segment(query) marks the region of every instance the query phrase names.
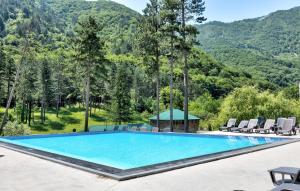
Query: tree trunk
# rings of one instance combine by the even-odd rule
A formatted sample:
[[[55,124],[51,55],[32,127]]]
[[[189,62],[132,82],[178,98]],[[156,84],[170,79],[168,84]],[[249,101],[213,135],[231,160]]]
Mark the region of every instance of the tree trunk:
[[[25,105],[26,110],[25,111],[25,124],[27,124],[28,120],[28,106],[29,108],[28,101]]]
[[[160,130],[160,115],[159,117],[160,111],[160,72],[159,61],[159,57],[157,54],[156,58],[157,70],[156,82],[157,84],[156,83],[157,88],[156,86],[157,92],[156,91],[157,95],[157,107],[156,105],[157,109],[157,124],[156,124],[158,129]]]
[[[8,101],[7,102],[6,108],[4,114],[0,128],[0,134],[2,134],[3,128],[6,123],[7,118],[8,114],[8,109],[9,111],[10,106],[14,93],[17,82],[19,78],[20,74],[21,65],[23,61],[23,56],[20,62],[20,65],[18,67],[14,82],[13,87],[11,89]]]
[[[189,95],[188,86],[188,57],[186,47],[186,26],[185,21],[186,23],[185,12],[185,0],[181,0],[182,4],[182,33],[184,44],[183,48],[184,64],[184,128],[185,132],[189,132],[188,114],[188,104],[189,100],[188,99]]]
[[[170,124],[171,132],[174,132],[173,117],[173,76],[174,60],[174,45],[173,38],[174,32],[172,32],[171,43],[171,47],[170,64]]]
[[[58,95],[56,106],[56,117],[58,118],[59,117],[59,113],[61,104],[61,95]]]
[[[24,123],[25,119],[25,102],[23,99],[22,103],[22,107],[21,116],[21,123]]]
[[[29,106],[28,119],[28,125],[30,128],[31,124],[32,112],[32,101],[29,101]]]
[[[84,127],[84,131],[87,132],[89,131],[88,125],[89,115],[89,106],[90,90],[90,77],[89,70],[86,75],[87,75],[86,84],[86,89],[85,104],[86,109],[85,114],[85,120]]]
[[[6,96],[7,102],[9,100],[10,92],[10,86],[11,76],[10,78],[11,74],[10,76],[11,72],[10,69],[8,73],[10,73],[8,75],[7,88],[7,98]],[[6,102],[6,104],[7,104],[7,103]]]
[[[43,121],[45,124],[46,118],[46,110],[47,108],[45,103],[43,111]]]
[[[40,113],[41,111],[40,115],[40,119],[42,124],[44,124],[44,98],[42,98],[41,105],[41,109]]]
[[[90,98],[90,105],[89,103],[90,107],[89,110],[90,108],[89,114],[91,118],[92,116],[92,110],[93,106],[92,103],[93,105],[92,95]]]

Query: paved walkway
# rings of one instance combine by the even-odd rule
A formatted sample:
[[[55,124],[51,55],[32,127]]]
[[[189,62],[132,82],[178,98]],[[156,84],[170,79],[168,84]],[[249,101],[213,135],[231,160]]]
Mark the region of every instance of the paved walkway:
[[[197,191],[229,191],[236,190],[259,191],[270,190],[273,186],[269,176],[267,170],[281,166],[291,166],[300,167],[300,142],[266,150],[226,159],[159,174],[122,182],[120,182],[102,177],[41,159],[9,150],[0,147],[0,190],[3,191],[102,191]]]

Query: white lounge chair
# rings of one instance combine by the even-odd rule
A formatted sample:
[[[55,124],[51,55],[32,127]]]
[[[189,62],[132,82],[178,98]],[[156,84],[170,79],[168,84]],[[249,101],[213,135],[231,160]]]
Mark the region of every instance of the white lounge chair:
[[[258,119],[251,119],[248,124],[247,128],[243,128],[239,131],[243,132],[250,133],[254,131],[254,127],[255,129],[258,125]]]
[[[220,131],[226,130],[227,131],[231,131],[231,128],[235,127],[236,123],[237,120],[233,118],[229,119],[226,125],[227,126],[220,127]]]
[[[283,125],[283,127],[278,129],[276,133],[277,135],[280,134],[290,134],[288,135],[296,134],[296,132],[293,126],[294,121],[291,119],[285,119]]]
[[[152,132],[159,132],[159,128],[157,127],[153,127],[152,130]]]
[[[249,122],[250,121],[244,120],[242,121],[241,121],[239,125],[238,126],[238,127],[231,128],[231,131],[236,132],[236,131],[240,132],[242,130],[240,129],[247,128],[247,126]]]
[[[256,129],[255,132],[260,133],[270,133],[271,129],[274,128],[275,124],[275,120],[273,119],[268,119],[265,123],[263,128]]]

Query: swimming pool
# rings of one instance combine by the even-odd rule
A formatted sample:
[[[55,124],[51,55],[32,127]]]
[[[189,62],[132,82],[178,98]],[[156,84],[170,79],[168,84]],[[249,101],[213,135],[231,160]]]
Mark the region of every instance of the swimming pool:
[[[64,162],[69,161],[66,159],[71,159],[71,163],[77,160],[83,163],[93,164],[98,168],[107,168],[111,171],[120,173],[129,172],[133,169],[148,169],[155,168],[164,164],[168,166],[172,166],[172,162],[180,163],[188,160],[197,159],[218,154],[223,154],[227,152],[238,151],[248,148],[252,148],[265,145],[275,145],[289,141],[287,139],[281,138],[248,137],[240,136],[222,136],[202,135],[163,133],[112,132],[105,133],[99,133],[56,135],[39,136],[17,137],[9,137],[1,138],[0,141],[6,145],[13,146],[17,149],[25,149],[26,152],[38,152],[37,155],[47,153],[47,158],[53,154],[55,159],[65,157]]]

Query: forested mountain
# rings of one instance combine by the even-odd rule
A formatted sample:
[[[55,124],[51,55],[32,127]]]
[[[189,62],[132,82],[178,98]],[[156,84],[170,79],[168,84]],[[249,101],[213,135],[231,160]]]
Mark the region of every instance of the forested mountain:
[[[200,31],[199,39],[201,46],[215,57],[219,61],[224,64],[231,66],[238,67],[251,73],[257,78],[264,78],[280,86],[286,86],[299,81],[300,63],[300,6],[292,9],[284,11],[278,11],[263,17],[238,21],[232,23],[212,22],[199,26],[198,27]]]
[[[74,35],[74,28],[81,16],[92,15],[96,16],[98,21],[102,24],[103,29],[101,32],[105,37],[108,45],[115,54],[126,53],[132,50],[132,39],[136,29],[136,24],[139,14],[122,5],[110,1],[102,0],[98,1],[70,0],[63,1],[57,0],[37,0],[33,1],[29,0],[1,0],[0,11],[0,34],[6,41],[8,43],[18,44],[18,39],[13,36],[15,34],[21,33],[25,24],[23,21],[29,22],[33,32],[40,34],[38,41],[43,44],[47,43],[53,46],[68,45],[65,37],[72,38]]]
[[[112,1],[103,0],[97,1],[73,0],[67,0],[63,1],[57,0],[45,0],[44,2],[48,5],[49,9],[53,10],[57,19],[59,20],[67,36],[74,36],[74,26],[77,24],[80,17],[91,14],[97,17],[97,20],[102,24],[103,30],[100,32],[107,38],[105,39],[109,44],[110,48],[112,48],[112,52],[118,54],[127,53],[132,51],[132,40],[136,31],[137,20],[140,15],[136,12],[124,6],[119,4]]]
[[[298,26],[299,8],[272,14],[263,18],[241,21],[229,24],[214,22],[199,26],[200,32],[199,39],[203,48],[182,41],[183,28],[190,32],[188,41],[194,38],[194,26],[182,27],[179,21],[175,28],[168,26],[172,19],[162,23],[150,14],[142,15],[120,4],[106,0],[91,1],[79,0],[0,0],[0,109],[6,105],[12,92],[12,107],[14,111],[9,120],[28,125],[36,124],[32,128],[38,127],[43,129],[47,123],[46,113],[51,110],[59,120],[60,107],[79,107],[81,113],[85,105],[86,114],[96,112],[91,108],[98,108],[108,113],[106,117],[113,121],[128,122],[135,116],[139,117],[153,115],[156,111],[170,108],[171,88],[173,92],[173,108],[183,109],[185,95],[188,95],[191,112],[203,118],[203,127],[216,126],[224,122],[226,117],[218,118],[221,104],[235,89],[250,86],[258,91],[273,91],[290,99],[297,98],[297,87],[282,89],[299,80],[300,65],[299,60],[299,30]],[[194,8],[204,12],[202,1],[186,1],[188,9]],[[283,109],[274,114],[271,108],[259,108],[264,112],[281,116]],[[175,43],[170,49],[170,34],[166,29],[178,30],[171,35]],[[168,9],[156,14],[165,17]],[[180,20],[180,11],[174,18]],[[161,25],[156,32],[155,23]],[[107,120],[98,116],[97,120],[102,121]],[[200,13],[198,20],[205,20]],[[189,91],[187,92],[184,84],[188,84]],[[157,63],[153,61],[158,53]],[[16,84],[15,91],[11,91],[14,84]],[[200,6],[191,6],[198,2]],[[183,83],[184,79],[188,79],[188,83]],[[273,97],[276,102],[280,97]],[[36,115],[41,120],[34,120]],[[195,13],[191,12],[186,19]],[[185,78],[187,69],[189,76]],[[226,116],[231,114],[226,110]],[[156,45],[160,46],[156,52]],[[184,54],[187,49],[189,54]]]

